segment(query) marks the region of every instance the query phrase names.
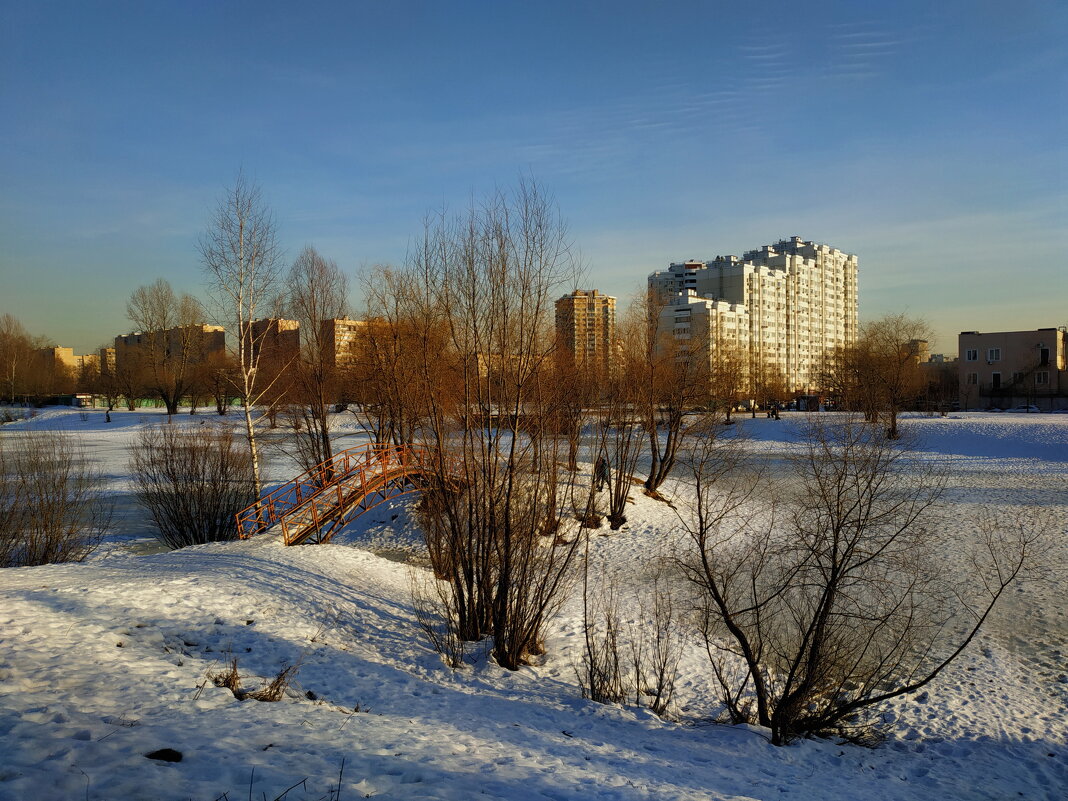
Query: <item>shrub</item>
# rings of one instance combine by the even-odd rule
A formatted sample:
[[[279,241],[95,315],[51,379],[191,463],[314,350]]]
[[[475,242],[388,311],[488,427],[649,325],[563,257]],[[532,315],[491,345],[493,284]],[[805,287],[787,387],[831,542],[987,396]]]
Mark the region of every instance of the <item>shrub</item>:
[[[210,542],[236,539],[238,533],[234,516],[255,501],[255,485],[251,458],[247,449],[239,446],[231,431],[201,427],[188,429],[169,424],[143,430],[131,453],[137,500],[150,512],[157,529],[157,538],[172,549]]]
[[[39,431],[14,434],[0,439],[0,566],[23,566],[84,560],[98,544],[110,521],[112,506],[103,498],[99,474],[87,463],[84,453],[70,438],[57,432]]]

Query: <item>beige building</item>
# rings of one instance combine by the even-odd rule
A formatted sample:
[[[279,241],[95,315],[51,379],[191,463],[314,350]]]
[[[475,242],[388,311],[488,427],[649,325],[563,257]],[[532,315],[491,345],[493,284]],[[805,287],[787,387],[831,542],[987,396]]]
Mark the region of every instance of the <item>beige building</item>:
[[[225,330],[222,326],[210,325],[194,325],[196,326],[179,327],[155,332],[138,332],[117,336],[114,341],[115,363],[117,369],[123,369],[126,360],[140,356],[169,359],[178,357],[184,352],[186,358],[191,362],[199,362],[215,354],[224,354],[226,346],[225,339]]]
[[[101,374],[106,375],[114,375],[116,368],[116,349],[112,347],[110,348],[101,348],[98,353],[98,362]]]
[[[48,347],[35,350],[35,359],[39,367],[50,373],[63,368],[73,371],[77,371],[79,367],[79,357],[74,354],[73,348],[65,347]]]
[[[812,392],[818,390],[837,350],[855,344],[857,336],[857,257],[832,247],[794,237],[744,253],[742,257],[722,256],[707,262],[693,261],[671,264],[668,270],[651,273],[648,282],[651,301],[663,307],[682,293],[693,292],[696,297],[720,301],[747,309],[749,328],[748,340],[750,371],[782,376],[788,392]]]
[[[958,365],[960,384],[961,409],[1009,408],[1032,405],[1044,410],[1068,408],[1068,353],[1068,334],[1064,327],[1026,331],[983,333],[975,331],[961,332],[958,339],[959,348]]]
[[[99,369],[99,358],[96,354],[76,355],[71,347],[47,347],[38,349],[34,352],[33,373],[34,392],[39,395],[66,394],[72,392],[85,370],[95,371]]]
[[[70,347],[47,347],[38,349],[34,353],[31,385],[36,396],[46,396],[67,394],[73,391],[79,367],[78,358]]]
[[[100,373],[100,354],[86,354],[75,357],[77,362],[77,368],[80,372],[89,371]]]
[[[337,318],[322,320],[320,334],[325,360],[334,367],[343,367],[351,364],[357,359],[356,345],[359,335],[368,321]]]
[[[558,346],[579,365],[603,371],[610,370],[615,337],[616,297],[601,294],[597,289],[587,290],[578,290],[557,300],[555,306],[555,323]]]
[[[98,370],[100,362],[98,354],[75,355],[73,348],[61,347],[48,347],[39,349],[35,353],[38,365],[47,371],[54,372],[61,369],[65,369],[76,375],[84,369]]]
[[[252,322],[251,328],[253,360],[261,359],[279,364],[286,364],[298,359],[300,352],[300,328],[299,321],[276,318],[264,318]]]

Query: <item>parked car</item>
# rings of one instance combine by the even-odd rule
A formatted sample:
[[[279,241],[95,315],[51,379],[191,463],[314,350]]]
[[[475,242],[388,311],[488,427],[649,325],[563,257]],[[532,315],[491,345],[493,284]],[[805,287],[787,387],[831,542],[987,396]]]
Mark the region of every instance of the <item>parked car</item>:
[[[1007,410],[1011,412],[1022,413],[1037,413],[1041,411],[1037,406],[1033,405],[1020,405]]]

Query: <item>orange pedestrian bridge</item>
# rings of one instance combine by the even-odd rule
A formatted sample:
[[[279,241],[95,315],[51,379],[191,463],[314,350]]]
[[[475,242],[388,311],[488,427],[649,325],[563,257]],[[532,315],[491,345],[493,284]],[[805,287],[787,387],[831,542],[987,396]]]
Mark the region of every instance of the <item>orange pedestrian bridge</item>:
[[[386,445],[366,444],[337,452],[331,458],[271,491],[236,515],[239,538],[245,539],[279,526],[285,544],[325,543],[362,513],[390,499],[422,488],[421,478],[427,474],[432,456],[430,449],[420,445]]]

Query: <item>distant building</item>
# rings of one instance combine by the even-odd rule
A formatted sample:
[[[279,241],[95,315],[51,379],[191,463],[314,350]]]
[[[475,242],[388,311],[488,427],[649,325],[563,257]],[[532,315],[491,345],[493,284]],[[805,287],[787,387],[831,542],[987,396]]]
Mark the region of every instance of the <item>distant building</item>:
[[[115,369],[122,369],[141,359],[170,359],[185,358],[190,363],[197,363],[215,355],[225,353],[225,330],[222,326],[210,325],[196,325],[149,332],[135,332],[114,337]]]
[[[73,348],[65,347],[48,347],[35,350],[35,359],[37,366],[46,371],[53,372],[59,369],[77,370],[79,366],[78,358],[74,353]]]
[[[260,359],[278,364],[287,364],[298,358],[300,353],[300,329],[298,321],[275,318],[264,318],[253,322],[251,327],[253,360]]]
[[[959,408],[959,381],[956,357],[943,354],[931,354],[924,360],[919,362],[920,374],[922,378],[921,394],[917,399],[917,405],[921,410],[946,412]]]
[[[356,343],[360,333],[367,324],[367,321],[341,318],[332,318],[322,321],[320,335],[322,344],[324,360],[333,367],[344,367],[352,364],[357,359]]]
[[[745,308],[749,325],[748,340],[749,371],[753,375],[780,375],[791,393],[817,391],[833,365],[836,352],[857,342],[857,257],[832,247],[795,237],[743,253],[743,257],[719,256],[708,262],[692,261],[671,264],[668,270],[651,273],[647,282],[651,302],[665,308],[683,295],[682,305],[689,305],[689,295]],[[670,314],[659,316],[665,327],[658,331],[659,341],[671,341],[667,334],[681,325]]]
[[[568,358],[572,359],[574,364],[607,372],[611,367],[615,336],[616,297],[601,294],[597,289],[575,291],[558,299],[555,305],[555,325],[558,344]]]
[[[961,407],[965,409],[1008,408],[1019,405],[1034,405],[1044,410],[1068,408],[1068,334],[1064,327],[1025,331],[982,333],[975,331],[961,332],[958,339],[959,349],[958,365]]]
[[[75,356],[77,363],[77,369],[81,372],[90,371],[96,373],[100,373],[100,358],[99,354],[87,354]]]
[[[116,370],[116,349],[113,347],[109,348],[105,347],[100,349],[98,353],[98,359],[101,375],[114,375]]]
[[[34,394],[40,397],[52,395],[64,395],[70,393],[83,372],[87,370],[95,371],[99,369],[99,358],[96,354],[76,355],[71,347],[47,347],[38,349],[34,353],[33,369],[34,375],[32,382]]]

